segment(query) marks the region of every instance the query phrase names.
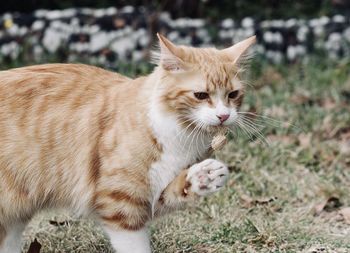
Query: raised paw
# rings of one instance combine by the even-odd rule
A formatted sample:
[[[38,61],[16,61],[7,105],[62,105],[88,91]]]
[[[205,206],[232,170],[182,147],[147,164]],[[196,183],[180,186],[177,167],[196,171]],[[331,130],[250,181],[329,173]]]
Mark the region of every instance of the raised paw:
[[[186,179],[190,184],[190,191],[191,191],[201,196],[205,196],[215,192],[221,189],[224,185],[227,180],[229,173],[227,166],[221,162],[214,159],[207,159],[190,167]]]

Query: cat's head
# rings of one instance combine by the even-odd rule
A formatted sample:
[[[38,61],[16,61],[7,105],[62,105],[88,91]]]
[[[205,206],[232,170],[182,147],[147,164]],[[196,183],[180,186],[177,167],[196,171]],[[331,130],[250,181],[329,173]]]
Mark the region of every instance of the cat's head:
[[[238,115],[237,113],[242,101],[244,94],[244,86],[240,79],[240,73],[241,69],[239,63],[247,50],[255,41],[255,36],[251,37],[236,44],[231,47],[221,50],[213,48],[196,48],[184,46],[177,46],[162,36],[158,34],[160,48],[160,52],[157,58],[157,62],[159,66],[157,70],[160,76],[160,100],[163,107],[170,113],[176,116],[179,121],[185,127],[190,125],[210,131],[214,131],[235,125]]]

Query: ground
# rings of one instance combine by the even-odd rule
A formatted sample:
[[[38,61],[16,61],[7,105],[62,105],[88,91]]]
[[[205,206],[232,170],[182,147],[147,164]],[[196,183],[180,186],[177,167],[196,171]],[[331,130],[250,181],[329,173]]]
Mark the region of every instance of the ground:
[[[350,252],[350,203],[350,66],[349,62],[330,62],[312,59],[307,62],[288,65],[274,66],[260,62],[254,62],[248,79],[251,84],[242,110],[253,111],[265,116],[255,118],[255,123],[261,125],[262,138],[250,138],[243,130],[238,136],[232,135],[230,141],[221,152],[216,152],[215,156],[229,165],[231,170],[231,176],[226,187],[220,192],[203,200],[195,206],[183,211],[175,213],[154,223],[151,228],[154,253],[195,252],[199,253],[212,252],[227,253],[240,252]],[[71,217],[64,213],[44,213],[34,219],[25,233],[25,249],[35,237],[42,246],[42,252],[112,252],[100,228],[90,221]]]

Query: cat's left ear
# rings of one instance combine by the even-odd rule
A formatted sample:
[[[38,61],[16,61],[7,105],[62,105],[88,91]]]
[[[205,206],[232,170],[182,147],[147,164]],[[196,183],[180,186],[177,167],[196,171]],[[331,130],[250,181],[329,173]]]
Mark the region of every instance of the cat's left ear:
[[[238,63],[250,46],[252,46],[256,41],[256,36],[252,36],[228,48],[224,49],[220,51],[220,54],[224,55],[224,56],[229,58],[234,64]]]
[[[183,49],[180,48],[175,45],[163,36],[157,32],[157,36],[159,40],[160,52],[159,59],[159,63],[163,69],[164,69],[170,72],[184,72],[186,69],[186,65],[182,59],[184,55]]]

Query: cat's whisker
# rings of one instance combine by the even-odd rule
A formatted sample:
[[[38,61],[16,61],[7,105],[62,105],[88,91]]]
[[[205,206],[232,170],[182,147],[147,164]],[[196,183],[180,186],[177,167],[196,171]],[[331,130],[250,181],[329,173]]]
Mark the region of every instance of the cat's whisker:
[[[256,127],[258,127],[262,129],[266,127],[266,126],[263,125],[255,122],[255,121],[247,117],[240,115],[238,115],[238,120],[241,120],[243,122],[248,122]]]
[[[238,112],[238,114],[250,119],[255,118],[254,121],[256,121],[264,124],[264,123],[274,127],[281,127],[290,126],[295,129],[300,130],[300,127],[292,123],[291,122],[278,120],[274,118],[264,115],[260,115],[256,113],[252,112]],[[249,117],[250,116],[252,117]]]
[[[183,138],[185,137],[188,129],[194,124],[196,123],[194,122],[192,122],[186,126],[177,133],[176,136],[173,137],[173,138],[175,141],[178,137],[179,139],[179,143],[182,143]]]
[[[255,126],[248,122],[242,121],[241,120],[239,126],[243,129],[244,129],[249,132],[260,140],[260,141],[268,146],[270,146],[270,144],[266,138],[263,135],[260,130],[255,127]]]
[[[203,135],[204,131],[203,127],[204,125],[204,123],[202,123],[199,129],[199,132],[197,136],[196,141],[197,154],[200,156],[201,153],[198,147],[199,146],[198,143],[198,137],[202,135]],[[202,142],[203,144],[203,138],[200,138]],[[202,148],[204,147],[202,144]]]
[[[181,130],[179,134],[181,134],[180,141],[178,142],[182,143],[183,138],[187,132],[187,131],[192,125],[197,123],[194,119],[187,127]],[[177,135],[176,137],[178,137]]]
[[[248,86],[253,89],[254,89],[254,85],[250,82],[247,80],[243,80],[241,79],[240,81],[243,85]]]
[[[199,133],[200,133],[201,129],[204,124],[203,122],[198,122],[200,123],[196,126],[196,130],[192,137],[191,141],[189,145],[192,149],[193,140],[194,141],[196,137]]]
[[[237,128],[235,129],[240,130],[241,130],[243,134],[247,136],[250,140],[253,140],[253,136],[252,133],[246,130],[240,121],[237,121],[237,126],[236,124]]]

